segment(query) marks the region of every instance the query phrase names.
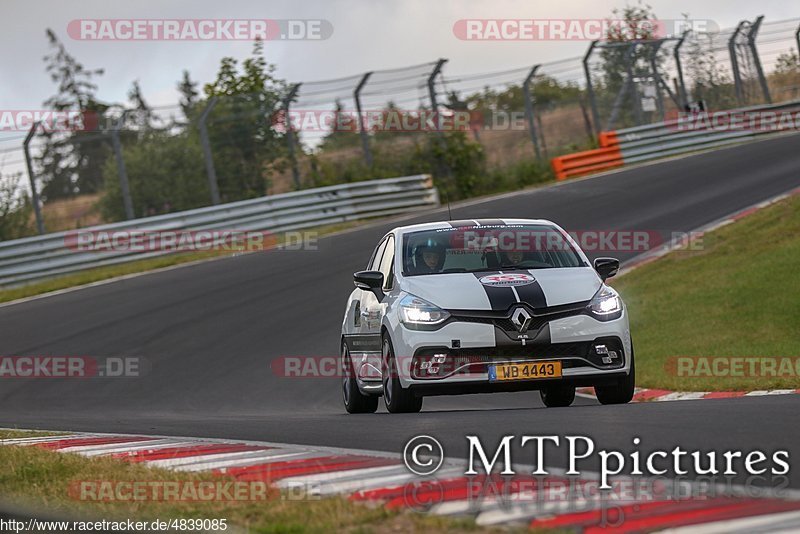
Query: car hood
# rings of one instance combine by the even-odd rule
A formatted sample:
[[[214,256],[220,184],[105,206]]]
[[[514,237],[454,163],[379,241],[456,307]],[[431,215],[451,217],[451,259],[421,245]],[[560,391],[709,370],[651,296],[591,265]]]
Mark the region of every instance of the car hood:
[[[444,309],[483,310],[503,309],[517,301],[525,301],[537,308],[545,306],[554,306],[590,300],[602,285],[600,278],[593,269],[586,267],[538,269],[522,271],[508,271],[504,273],[520,280],[505,281],[501,278],[484,278],[500,274],[497,270],[478,273],[453,273],[404,277],[399,288]]]

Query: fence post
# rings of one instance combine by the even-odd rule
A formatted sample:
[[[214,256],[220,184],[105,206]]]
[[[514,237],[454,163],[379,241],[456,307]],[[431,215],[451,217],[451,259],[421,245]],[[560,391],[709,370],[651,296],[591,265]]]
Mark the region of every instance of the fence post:
[[[525,110],[528,122],[530,135],[534,148],[537,161],[541,159],[540,149],[538,141],[535,123],[534,101],[531,96],[530,89],[530,84],[541,65],[534,65],[525,79],[523,85],[523,90],[525,105]]]
[[[369,167],[373,167],[373,160],[369,144],[369,137],[367,131],[367,122],[364,116],[363,117],[360,99],[360,92],[371,76],[372,72],[367,72],[361,79],[353,93],[356,109],[358,115],[358,119],[360,134],[365,160]]]
[[[128,110],[125,110],[113,126],[110,133],[111,135],[112,145],[117,165],[118,178],[120,183],[120,188],[122,196],[124,209],[127,221],[135,218],[126,169],[122,153],[119,132],[120,128],[125,120]]]
[[[684,42],[690,30],[686,30],[682,35],[675,46],[673,53],[676,64],[676,67],[678,79],[678,87],[680,106],[682,110],[686,110],[688,106],[688,99],[680,56],[680,49]]]
[[[201,143],[203,151],[212,205],[216,205],[220,204],[220,196],[215,168],[209,140],[206,122],[209,115],[216,105],[218,100],[218,96],[213,96],[209,101],[199,118],[198,125]]]
[[[683,107],[680,95],[679,94],[680,89],[676,82],[675,92],[671,89],[669,84],[659,72],[656,60],[657,59],[656,55],[665,42],[673,39],[663,39],[657,43],[655,54],[651,58],[651,67],[653,70],[657,86],[664,89],[671,100],[679,110]],[[664,120],[664,113],[665,113],[663,96],[659,88],[658,96],[662,109],[662,120]]]
[[[657,56],[660,49],[664,42],[664,40],[662,39],[654,42],[648,42],[647,45],[650,50],[650,65],[655,86],[657,101],[657,106],[661,121],[665,121],[665,111],[664,100],[662,90],[662,85],[672,99],[671,92],[667,84],[664,84],[658,69],[657,60]]]
[[[427,85],[429,97],[431,104],[431,109],[434,114],[438,113],[438,104],[436,96],[435,80],[437,75],[439,75],[443,66],[448,60],[446,59],[439,59],[427,79]],[[438,163],[440,173],[447,177],[450,182],[452,174],[449,166],[443,158],[439,156]],[[446,146],[442,131],[437,128],[436,133],[437,141],[442,152],[444,153]]]
[[[760,15],[748,30],[748,45],[752,54],[754,63],[762,92],[762,93],[767,104],[772,104],[768,86],[757,50],[755,41],[764,16]]]
[[[795,36],[798,48],[798,54],[800,58],[800,25],[799,25],[797,30],[796,31]]]
[[[592,115],[595,137],[599,136],[600,130],[599,114],[598,112],[596,98],[593,87],[591,78],[591,74],[588,62],[598,41],[592,41],[582,61],[586,80],[587,88]]]
[[[35,216],[38,233],[41,235],[45,233],[45,229],[41,210],[40,201],[35,181],[35,177],[29,148],[29,144],[33,137],[40,123],[36,120],[32,125],[23,143],[24,150],[27,169],[31,190],[31,195]]]
[[[738,60],[736,56],[736,45],[735,41],[747,21],[740,21],[730,38],[728,44],[730,58],[735,87],[736,97],[739,104],[744,106],[744,98],[741,75],[739,69]]]
[[[627,53],[625,54],[626,64],[626,71],[627,73],[633,100],[634,114],[637,126],[642,125],[644,121],[643,120],[642,110],[640,97],[637,85],[634,79],[633,64],[636,50],[639,45],[639,41],[634,41],[629,46]]]
[[[632,98],[637,124],[640,124],[640,111],[638,99],[635,89],[635,84],[633,80],[632,70],[629,58],[634,45],[632,43],[626,45],[627,49],[624,55],[626,75],[627,79],[622,84],[613,102],[611,111],[606,126],[606,130],[613,130],[619,114],[623,101],[631,89],[634,89]],[[626,46],[621,43],[617,46]]]
[[[286,133],[288,153],[291,167],[294,185],[297,191],[301,188],[298,164],[295,153],[294,133],[292,127],[290,116],[290,109],[291,103],[295,97],[302,83],[298,83],[293,85],[283,103],[284,111],[284,117],[286,128]]]

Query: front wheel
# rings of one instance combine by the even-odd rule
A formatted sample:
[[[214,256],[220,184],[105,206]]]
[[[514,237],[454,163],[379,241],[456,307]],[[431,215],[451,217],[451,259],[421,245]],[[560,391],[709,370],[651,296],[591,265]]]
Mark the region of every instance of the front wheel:
[[[548,386],[540,390],[541,401],[548,407],[568,407],[574,402],[576,390],[574,386],[556,385]]]
[[[343,378],[343,398],[346,411],[351,414],[362,413],[373,413],[377,410],[378,404],[378,396],[363,395],[358,387],[347,345],[343,342],[342,347],[342,358],[341,358]]]
[[[635,361],[632,345],[630,373],[613,385],[601,386],[595,386],[595,393],[598,400],[602,405],[623,404],[629,403],[633,399],[635,384]]]
[[[396,359],[391,342],[388,336],[384,334],[382,344],[382,367],[384,399],[387,410],[391,413],[415,413],[420,411],[423,403],[423,398],[414,395],[412,391],[402,388],[399,378]]]

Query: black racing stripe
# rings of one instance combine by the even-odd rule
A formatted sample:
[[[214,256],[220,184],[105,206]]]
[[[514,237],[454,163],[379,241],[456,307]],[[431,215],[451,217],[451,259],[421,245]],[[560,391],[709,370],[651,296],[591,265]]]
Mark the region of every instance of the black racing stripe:
[[[538,344],[551,344],[552,342],[551,334],[550,329],[550,325],[551,324],[547,323],[537,335],[534,341]]]
[[[481,226],[505,226],[505,224],[503,220],[499,219],[478,219],[477,221],[480,225]]]
[[[530,284],[518,286],[514,286],[516,290],[521,302],[524,302],[530,305],[535,309],[546,308],[547,304],[544,293],[538,281],[538,280]]]
[[[511,287],[493,287],[481,284],[489,299],[493,311],[504,311],[517,302],[517,299]],[[499,274],[499,271],[487,271],[474,273],[475,277],[479,280],[484,276]]]
[[[479,225],[474,220],[457,220],[453,221],[447,221],[453,228],[470,227],[475,227]]]

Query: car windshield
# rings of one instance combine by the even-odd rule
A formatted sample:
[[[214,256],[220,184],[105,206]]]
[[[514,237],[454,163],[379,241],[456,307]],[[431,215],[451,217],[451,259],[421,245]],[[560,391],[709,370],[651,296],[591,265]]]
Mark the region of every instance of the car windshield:
[[[496,270],[518,270],[581,267],[586,265],[575,249],[558,229],[545,225],[498,225],[439,229],[405,233],[403,239],[403,274],[407,276],[446,273],[478,272]]]

